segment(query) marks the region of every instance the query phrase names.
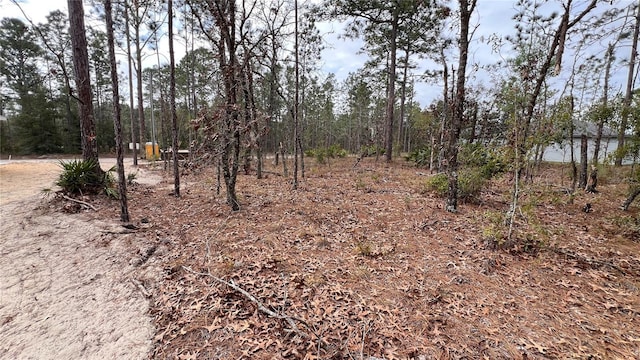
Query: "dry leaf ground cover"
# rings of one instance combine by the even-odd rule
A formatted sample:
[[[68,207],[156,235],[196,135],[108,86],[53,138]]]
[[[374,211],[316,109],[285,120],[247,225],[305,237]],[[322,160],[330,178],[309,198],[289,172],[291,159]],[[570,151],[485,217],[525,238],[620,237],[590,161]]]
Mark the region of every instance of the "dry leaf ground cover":
[[[428,174],[402,161],[389,165],[366,158],[354,169],[354,159],[342,159],[321,166],[308,159],[306,177],[294,191],[289,179],[270,173],[266,179],[257,180],[254,175],[240,175],[238,189],[243,210],[231,213],[222,195],[216,196],[215,169],[191,171],[183,176],[183,198],[171,197],[171,184],[166,181],[154,188],[138,186],[131,191],[130,202],[140,227],[136,235],[141,282],[149,293],[156,330],[152,358],[183,359],[494,359],[640,359],[640,243],[632,225],[638,221],[638,203],[625,213],[618,209],[628,188],[612,174],[602,176],[599,193],[569,196],[560,191],[567,171],[555,166],[542,170],[523,194],[516,220],[515,233],[523,245],[518,252],[494,249],[509,200],[509,176],[497,180],[484,190],[476,203],[463,204],[458,214],[443,212],[443,201],[423,191]],[[586,202],[593,204],[591,213],[581,211]],[[542,243],[538,252],[526,244]]]

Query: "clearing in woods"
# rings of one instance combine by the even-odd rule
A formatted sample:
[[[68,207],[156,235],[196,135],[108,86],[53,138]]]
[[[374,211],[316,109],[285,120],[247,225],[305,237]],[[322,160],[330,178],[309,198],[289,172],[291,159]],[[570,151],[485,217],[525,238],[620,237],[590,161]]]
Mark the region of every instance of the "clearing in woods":
[[[352,159],[340,159],[323,166],[308,159],[306,176],[297,191],[272,167],[267,179],[257,180],[254,175],[240,175],[237,189],[243,210],[231,213],[223,195],[216,196],[216,169],[189,170],[183,174],[184,188],[180,200],[172,196],[171,174],[150,166],[138,177],[164,176],[158,185],[138,185],[131,188],[129,203],[135,229],[124,231],[117,225],[118,203],[102,199],[88,199],[99,206],[99,211],[81,210],[79,214],[63,214],[64,203],[31,200],[38,208],[20,215],[26,229],[37,221],[52,222],[30,236],[37,238],[58,238],[58,221],[93,225],[97,236],[91,241],[80,241],[79,248],[116,265],[79,276],[78,292],[84,284],[112,287],[129,295],[105,303],[129,304],[146,324],[145,331],[117,328],[120,333],[142,336],[130,343],[152,347],[149,357],[176,359],[296,359],[489,358],[493,359],[598,358],[640,358],[640,222],[637,202],[625,213],[618,209],[629,189],[620,174],[602,172],[598,194],[566,195],[560,190],[570,182],[560,166],[546,166],[523,194],[515,221],[520,248],[496,251],[494,239],[499,239],[511,187],[509,174],[492,182],[474,203],[463,204],[457,215],[442,211],[443,201],[423,190],[428,174],[400,160],[389,165],[366,158],[354,169]],[[3,306],[0,341],[23,330],[14,324],[24,316],[17,310],[7,316]],[[34,248],[21,253],[23,259],[43,262],[42,254]],[[145,315],[143,295],[149,297],[148,311],[153,323]],[[19,280],[26,284],[41,274]],[[591,212],[581,211],[590,202]],[[56,302],[55,293],[45,301]],[[3,245],[2,258],[8,257]]]

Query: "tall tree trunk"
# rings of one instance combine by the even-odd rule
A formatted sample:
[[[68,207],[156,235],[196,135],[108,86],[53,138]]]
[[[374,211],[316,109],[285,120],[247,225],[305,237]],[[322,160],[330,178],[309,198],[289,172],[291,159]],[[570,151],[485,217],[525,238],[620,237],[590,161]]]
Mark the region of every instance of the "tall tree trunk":
[[[121,123],[121,112],[119,95],[117,65],[115,51],[112,11],[112,7],[111,0],[104,0],[105,16],[107,31],[107,36],[110,66],[111,68],[111,75],[113,102],[114,113],[113,115],[116,146],[116,150],[118,181],[119,197],[121,213],[120,218],[122,222],[129,222],[129,215],[127,201],[126,179],[123,158],[122,126]]]
[[[614,59],[613,53],[614,49],[614,44],[610,43],[607,49],[606,56],[606,62],[604,80],[603,97],[602,104],[604,112],[599,112],[596,135],[594,142],[594,149],[592,162],[597,165],[599,162],[599,154],[601,145],[601,141],[604,127],[604,124],[607,119],[604,115],[608,112],[608,91],[610,78],[611,68],[612,63]]]
[[[299,99],[300,93],[300,60],[298,57],[298,0],[293,1],[294,25],[294,54],[295,62],[294,60],[295,78],[295,93],[293,103],[293,188],[294,190],[298,188],[298,136],[301,136],[298,132],[298,109],[300,98]]]
[[[144,153],[146,136],[146,130],[144,108],[142,73],[142,59],[140,39],[140,21],[138,11],[139,7],[138,0],[134,0],[134,4],[136,12],[136,17],[134,25],[135,29],[135,35],[136,59],[137,69],[136,67],[137,83],[138,113],[140,153]],[[67,0],[72,1],[74,0]]]
[[[449,122],[450,113],[449,110],[449,91],[448,87],[449,85],[448,66],[444,52],[444,46],[440,50],[441,59],[443,66],[443,100],[442,113],[440,117],[440,122],[437,137],[434,137],[437,141],[432,141],[433,145],[431,150],[432,154],[430,164],[430,168],[431,172],[436,171],[440,171],[442,164],[443,151],[445,131],[445,127]],[[434,153],[438,154],[434,165]]]
[[[238,101],[237,88],[236,27],[236,0],[221,3],[215,12],[216,23],[220,32],[220,38],[218,44],[218,54],[225,90],[225,114],[221,139],[222,147],[221,155],[222,171],[225,182],[227,195],[227,202],[235,212],[240,209],[235,187],[239,165],[240,141],[240,127],[237,106]]]
[[[269,88],[268,99],[268,116],[267,125],[270,129],[272,133],[271,137],[272,139],[271,149],[275,154],[275,166],[278,166],[278,156],[280,152],[277,130],[278,127],[271,125],[277,123],[274,121],[276,114],[277,79],[276,75],[277,71],[277,53],[278,49],[275,40],[275,35],[272,34],[273,39],[271,48]]]
[[[470,121],[471,121],[470,126],[469,144],[470,143],[474,143],[476,139],[476,130],[478,114],[479,106],[478,104],[475,100],[473,103],[473,108]]]
[[[169,45],[170,71],[170,102],[172,121],[172,137],[174,184],[174,197],[180,197],[180,179],[178,157],[178,127],[177,123],[176,100],[175,68],[173,33],[173,0],[168,0],[168,23]]]
[[[587,137],[584,133],[581,136],[581,153],[580,174],[578,188],[583,189],[587,186],[588,166],[587,161],[588,155],[587,150],[588,152],[588,146]]]
[[[633,86],[635,71],[635,67],[637,55],[638,44],[640,29],[640,6],[637,6],[631,52],[629,62],[629,67],[626,87],[625,96],[623,103],[623,108],[618,136],[618,150],[616,153],[615,166],[621,166],[624,155],[625,135],[627,127],[633,91]]]
[[[132,71],[132,67],[131,46],[130,42],[129,21],[129,15],[128,10],[129,6],[128,1],[125,1],[124,7],[125,25],[125,31],[127,51],[128,74],[129,96],[130,115],[131,135],[131,139],[134,148],[132,152],[133,158],[133,165],[136,166],[138,165],[138,150],[136,146],[137,142],[137,137],[135,129],[134,112],[133,84]]]
[[[295,36],[294,43],[295,61],[294,65],[295,73],[295,94],[293,114],[294,120],[294,168],[293,189],[297,189],[298,185],[298,172],[299,162],[298,158],[299,150],[299,121],[298,117],[299,113],[299,61],[298,36],[299,38],[298,29],[298,1],[294,0],[294,29]]]
[[[73,54],[74,70],[78,96],[81,134],[82,150],[83,159],[95,161],[98,165],[95,171],[102,173],[99,164],[96,128],[93,110],[92,93],[90,78],[88,54],[84,20],[84,10],[82,1],[68,0],[68,9],[70,25],[70,32]]]
[[[403,132],[406,108],[406,97],[407,83],[409,63],[410,53],[410,41],[405,50],[404,66],[403,71],[403,79],[401,93],[400,107],[400,111],[397,143],[399,144],[401,151],[406,151],[406,145],[403,140]]]
[[[393,11],[393,16],[391,25],[390,42],[390,56],[388,70],[387,100],[386,109],[386,137],[385,142],[386,152],[385,156],[387,162],[392,162],[394,116],[395,96],[396,66],[397,58],[397,43],[399,20],[399,10],[397,5]]]
[[[457,212],[458,190],[458,143],[461,131],[463,120],[463,114],[465,98],[465,91],[466,69],[468,56],[469,36],[469,25],[471,13],[473,12],[476,4],[476,0],[459,0],[460,10],[460,26],[459,49],[460,56],[459,60],[456,87],[456,95],[453,114],[448,131],[446,155],[446,170],[449,182],[448,193],[446,204],[446,212]]]

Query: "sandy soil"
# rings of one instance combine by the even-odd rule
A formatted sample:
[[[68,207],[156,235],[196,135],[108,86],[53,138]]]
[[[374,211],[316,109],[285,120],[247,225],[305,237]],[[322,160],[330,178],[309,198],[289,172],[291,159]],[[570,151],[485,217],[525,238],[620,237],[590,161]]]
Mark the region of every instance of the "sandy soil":
[[[63,214],[40,195],[42,188],[53,188],[53,183],[60,170],[57,160],[44,161],[21,161],[0,165],[0,224],[2,231],[0,238],[0,333],[0,359],[139,359],[148,357],[154,332],[152,321],[148,316],[148,302],[136,277],[138,269],[127,250],[135,239],[135,234],[123,234],[117,219],[95,220],[87,213]],[[158,183],[159,177],[147,176],[141,169],[138,178]],[[114,161],[107,159],[101,161],[104,168],[110,167]]]

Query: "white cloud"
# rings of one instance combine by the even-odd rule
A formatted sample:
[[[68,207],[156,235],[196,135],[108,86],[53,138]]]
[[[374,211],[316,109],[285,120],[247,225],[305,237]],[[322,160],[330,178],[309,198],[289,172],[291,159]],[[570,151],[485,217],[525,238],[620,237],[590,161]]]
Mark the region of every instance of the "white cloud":
[[[0,0],[0,12],[3,18],[8,17],[21,19],[26,22],[27,20],[24,15],[20,10],[21,7],[31,21],[37,24],[46,22],[46,16],[51,12],[55,10],[63,10],[66,14],[67,2],[63,0],[30,1],[18,0],[20,8],[9,0]]]
[[[500,53],[494,52],[489,44],[485,40],[495,35],[501,36],[515,32],[515,22],[512,18],[516,11],[514,0],[478,0],[478,7],[472,22],[477,25],[471,45],[469,63],[472,70],[474,63],[481,66],[491,64],[513,55],[512,49],[503,46]],[[319,25],[326,47],[322,54],[321,63],[324,73],[334,73],[339,81],[345,80],[349,73],[354,72],[363,66],[368,57],[360,52],[364,44],[361,39],[353,40],[341,38],[344,28],[343,24],[336,22],[324,22]],[[30,18],[36,23],[45,22],[47,14],[56,9],[67,10],[67,0],[21,0],[21,6]],[[441,96],[442,86],[428,83],[416,83],[416,99],[425,107]],[[25,18],[18,8],[9,0],[0,0],[0,12],[3,17]],[[482,83],[486,85],[490,83],[490,73],[481,69],[475,72],[470,72],[470,83]],[[623,87],[626,69],[619,67],[612,81],[614,88],[618,89]],[[440,70],[441,66],[428,59],[420,62],[417,74],[429,70]],[[180,37],[176,36],[176,62],[184,55],[185,50]],[[161,54],[168,54],[168,40],[166,35],[161,39],[160,50]],[[156,55],[145,57],[144,66],[157,66]],[[573,62],[573,54],[568,50],[564,57],[564,66],[566,67]],[[618,59],[628,58],[628,48],[621,48]],[[457,65],[456,51],[452,51],[449,65]],[[168,56],[161,56],[160,64],[168,64]],[[620,5],[630,5],[633,0],[621,0]],[[557,82],[566,81],[566,75],[556,78]],[[605,8],[609,2],[603,2],[597,9]],[[552,8],[545,8],[544,11],[551,12]],[[600,50],[593,48],[595,53]],[[87,5],[84,11],[88,11]]]

